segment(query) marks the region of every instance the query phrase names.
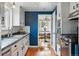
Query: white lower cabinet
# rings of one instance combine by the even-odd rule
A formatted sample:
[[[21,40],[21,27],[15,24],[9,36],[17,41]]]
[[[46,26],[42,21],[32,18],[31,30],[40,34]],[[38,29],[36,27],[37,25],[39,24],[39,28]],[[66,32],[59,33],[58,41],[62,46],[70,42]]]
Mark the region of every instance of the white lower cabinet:
[[[27,36],[23,38],[23,44],[22,51],[23,55],[25,55],[27,51],[29,44],[28,36]]]
[[[28,45],[29,42],[28,37],[29,36],[25,37],[23,41],[25,42],[23,42],[24,44],[24,51],[23,49],[24,53],[23,53],[24,55],[27,51],[29,44]]]
[[[18,52],[17,50],[13,52],[11,56],[19,56],[19,50]]]
[[[24,56],[26,54],[29,44],[29,40],[28,36],[23,37],[25,38],[21,38],[23,39],[19,41],[19,56]]]
[[[17,42],[11,46],[11,50],[12,56],[19,56],[19,42]]]
[[[2,56],[11,56],[11,48],[9,47],[5,49],[2,51]]]
[[[2,56],[25,56],[26,53],[29,45],[29,35],[28,35],[24,37],[20,40],[8,47],[2,51]]]
[[[23,56],[23,52],[22,51],[24,47],[23,46],[23,40],[20,40],[19,43],[19,56]]]

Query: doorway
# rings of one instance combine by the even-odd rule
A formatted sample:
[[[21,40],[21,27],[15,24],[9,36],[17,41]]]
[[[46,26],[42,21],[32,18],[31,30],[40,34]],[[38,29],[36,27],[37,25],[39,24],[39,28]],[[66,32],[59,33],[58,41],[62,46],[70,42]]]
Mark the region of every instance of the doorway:
[[[39,14],[38,17],[38,46],[40,47],[44,47],[42,48],[46,47],[50,48],[51,42],[51,14]]]

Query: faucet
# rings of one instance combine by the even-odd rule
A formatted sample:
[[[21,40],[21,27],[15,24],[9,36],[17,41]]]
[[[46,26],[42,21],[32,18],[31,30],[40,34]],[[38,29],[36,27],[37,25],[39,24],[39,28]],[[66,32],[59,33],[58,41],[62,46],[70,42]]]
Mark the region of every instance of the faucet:
[[[10,29],[10,27],[8,27],[8,38],[12,36],[12,32],[13,28]]]
[[[10,36],[9,30],[10,32],[9,26],[8,29],[8,39]]]
[[[11,38],[12,36],[13,32],[12,34],[13,28],[12,26],[10,34]]]

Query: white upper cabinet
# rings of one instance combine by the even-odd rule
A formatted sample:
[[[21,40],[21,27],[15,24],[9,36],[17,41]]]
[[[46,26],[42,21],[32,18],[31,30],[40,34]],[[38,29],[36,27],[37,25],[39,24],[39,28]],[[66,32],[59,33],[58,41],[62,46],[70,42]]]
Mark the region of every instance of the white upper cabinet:
[[[70,4],[70,13],[74,12],[76,9],[76,4],[77,3],[73,2],[71,3]]]
[[[79,2],[76,2],[76,9],[79,10]]]
[[[70,33],[70,23],[68,19],[69,15],[69,9],[70,11],[69,7],[70,9],[70,3],[68,2],[60,2],[62,3],[58,3],[57,6],[57,33],[61,34],[65,34]]]
[[[11,29],[12,25],[12,9],[10,4],[8,3],[4,3],[3,7],[4,6],[3,12],[4,11],[1,22],[2,28],[2,30],[6,30]]]
[[[15,6],[15,8],[13,8],[13,26],[24,26],[24,12],[23,8],[19,6]]]
[[[77,10],[79,10],[79,2],[71,2],[70,5],[70,13],[72,13],[76,11]]]
[[[0,2],[0,17],[3,17],[4,15],[4,3],[2,2]]]

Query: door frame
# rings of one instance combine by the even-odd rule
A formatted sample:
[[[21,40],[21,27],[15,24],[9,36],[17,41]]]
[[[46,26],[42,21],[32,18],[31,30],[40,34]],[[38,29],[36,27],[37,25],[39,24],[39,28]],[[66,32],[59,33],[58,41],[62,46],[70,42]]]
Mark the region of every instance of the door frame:
[[[50,40],[53,40],[53,34],[56,34],[55,35],[55,53],[57,50],[57,6],[56,6],[53,11],[52,16],[51,27],[51,29],[52,31],[53,29],[52,25],[53,27],[53,15],[55,12],[55,18],[54,16],[55,20],[55,33],[53,33],[53,31],[52,32],[52,39]],[[53,42],[50,43],[53,44]],[[52,46],[52,48],[53,48],[53,47]]]

